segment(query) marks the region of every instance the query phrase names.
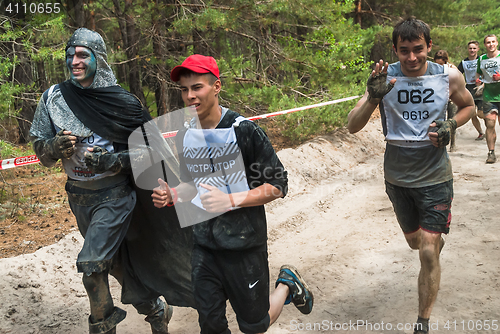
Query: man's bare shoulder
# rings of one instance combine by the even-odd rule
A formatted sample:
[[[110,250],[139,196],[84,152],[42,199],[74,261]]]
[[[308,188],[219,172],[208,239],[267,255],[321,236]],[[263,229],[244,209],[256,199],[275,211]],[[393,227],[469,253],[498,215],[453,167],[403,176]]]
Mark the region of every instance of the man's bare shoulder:
[[[449,76],[450,86],[454,86],[458,87],[463,86],[465,87],[465,81],[463,75],[458,69],[454,68],[450,68],[449,71]]]

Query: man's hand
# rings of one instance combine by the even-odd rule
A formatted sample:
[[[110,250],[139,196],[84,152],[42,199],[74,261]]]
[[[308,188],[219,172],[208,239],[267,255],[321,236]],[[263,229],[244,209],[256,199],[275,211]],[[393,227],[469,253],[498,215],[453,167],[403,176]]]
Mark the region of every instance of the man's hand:
[[[153,193],[151,196],[153,200],[154,206],[158,208],[162,208],[166,206],[168,204],[173,202],[171,193],[170,188],[166,182],[160,178],[158,180],[159,186],[153,189]]]
[[[482,85],[479,85],[475,87],[474,88],[474,93],[473,97],[481,97],[483,95],[484,85],[485,84],[480,84]]]
[[[441,148],[446,146],[450,142],[451,134],[457,129],[457,123],[455,119],[450,119],[445,121],[435,120],[430,124],[430,127],[436,127],[438,128],[437,132],[430,132],[429,137],[434,146]]]
[[[378,103],[394,86],[396,79],[392,79],[388,84],[387,81],[387,74],[388,64],[386,61],[385,66],[381,59],[376,65],[369,78],[367,82],[368,101]]]
[[[114,172],[119,171],[120,167],[119,158],[118,154],[108,152],[104,147],[95,146],[91,148],[87,148],[88,152],[85,152],[84,158],[86,166],[88,167],[90,171],[96,174],[101,174],[107,171],[112,171]]]
[[[500,74],[497,69],[496,71],[495,69],[495,72],[492,77],[493,79],[493,81],[499,81],[500,79]]]
[[[69,158],[74,154],[75,150],[76,137],[70,135],[71,131],[62,130],[57,133],[55,137],[47,141],[46,145],[49,155],[56,159]]]
[[[225,212],[231,210],[232,206],[232,202],[230,196],[233,196],[225,193],[221,191],[216,187],[200,183],[200,186],[209,191],[200,196],[201,202],[206,211],[212,213]]]

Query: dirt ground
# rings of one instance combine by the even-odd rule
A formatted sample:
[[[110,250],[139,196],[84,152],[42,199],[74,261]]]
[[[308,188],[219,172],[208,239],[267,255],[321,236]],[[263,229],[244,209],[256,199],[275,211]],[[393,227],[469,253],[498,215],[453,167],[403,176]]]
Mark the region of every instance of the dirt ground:
[[[291,305],[285,307],[281,316],[267,333],[412,333],[411,327],[417,316],[417,278],[420,266],[417,253],[409,249],[396,221],[391,205],[385,193],[382,169],[384,146],[380,120],[375,120],[359,133],[352,136],[343,128],[330,135],[319,137],[296,148],[282,149],[278,154],[289,173],[290,190],[287,197],[267,205],[271,282],[275,280],[280,266],[286,262],[298,268],[314,293],[315,301],[313,312],[305,317]],[[500,327],[499,275],[500,237],[496,200],[500,194],[499,164],[485,165],[487,149],[484,141],[473,141],[477,134],[470,123],[457,130],[457,152],[450,153],[454,174],[453,221],[441,256],[442,274],[440,291],[431,319],[432,333],[492,333],[491,328]],[[0,259],[0,288],[2,300],[0,304],[0,334],[14,333],[87,334],[88,299],[74,264],[83,239],[75,229],[74,218],[69,214],[63,188],[64,175],[51,175],[44,180],[33,182],[50,190],[51,199],[59,205],[56,209],[43,207],[40,217],[26,213],[24,220],[12,221],[0,227],[1,256],[21,255]],[[113,280],[111,286],[116,305],[128,311],[127,318],[117,327],[120,334],[150,333],[149,326],[132,307],[119,302],[120,286]],[[199,332],[196,311],[185,308],[175,308],[169,332],[190,334]],[[30,224],[33,234],[17,235],[17,242],[11,245],[18,251],[9,251],[2,244],[18,227]],[[239,333],[234,314],[229,311],[230,331]],[[51,209],[55,217],[46,218]],[[22,190],[28,193],[31,188],[27,187]],[[49,244],[33,252],[38,246]],[[47,241],[38,240],[47,235]]]

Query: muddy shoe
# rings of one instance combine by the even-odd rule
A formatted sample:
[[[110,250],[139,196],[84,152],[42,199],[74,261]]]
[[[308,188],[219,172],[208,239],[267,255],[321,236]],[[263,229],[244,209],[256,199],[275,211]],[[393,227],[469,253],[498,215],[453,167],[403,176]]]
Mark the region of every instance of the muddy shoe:
[[[427,326],[421,323],[416,323],[414,327],[414,330],[413,334],[429,334],[428,325]]]
[[[298,272],[296,268],[290,265],[284,265],[280,268],[280,272],[276,283],[276,287],[280,283],[284,284],[288,286],[290,291],[287,300],[285,304],[293,302],[297,309],[304,314],[308,314],[312,311],[314,299],[312,293],[305,282],[302,278]]]
[[[428,331],[418,330],[414,330],[414,332],[412,333],[417,334],[426,334],[430,333]]]
[[[495,153],[492,151],[490,151],[487,158],[486,163],[495,163],[497,159],[496,158]]]
[[[145,320],[150,323],[152,332],[152,334],[168,334],[168,323],[172,317],[173,311],[173,307],[169,305],[167,309],[163,309],[155,314],[147,316]]]

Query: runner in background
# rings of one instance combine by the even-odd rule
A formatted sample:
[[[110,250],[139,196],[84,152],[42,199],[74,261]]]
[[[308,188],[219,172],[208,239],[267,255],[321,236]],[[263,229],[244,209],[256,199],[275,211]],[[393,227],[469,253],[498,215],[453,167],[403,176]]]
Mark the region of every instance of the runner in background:
[[[434,62],[435,62],[441,65],[450,67],[451,68],[457,69],[457,67],[451,63],[449,63],[449,59],[448,54],[446,50],[440,50],[435,53],[434,58]],[[456,113],[457,112],[457,108],[455,104],[450,100],[448,101],[447,110],[447,119],[452,119]],[[454,151],[456,149],[455,144],[456,133],[454,130],[451,134],[450,145],[450,152]]]
[[[473,125],[478,132],[478,136],[476,140],[484,140],[484,134],[480,123],[479,118],[483,118],[482,109],[482,96],[475,95],[476,80],[477,64],[477,60],[479,48],[479,42],[475,40],[470,40],[467,46],[468,48],[468,57],[461,61],[458,67],[459,71],[464,74],[466,83],[466,87],[474,98],[476,109],[476,113],[471,119]]]
[[[495,163],[497,159],[494,152],[496,139],[495,125],[497,120],[500,106],[500,52],[498,49],[498,40],[496,35],[491,34],[484,37],[484,43],[487,53],[479,57],[477,61],[476,86],[484,83],[483,96],[483,110],[486,129],[486,138],[488,149],[488,154],[486,163]],[[481,83],[480,76],[482,76],[482,81]]]

